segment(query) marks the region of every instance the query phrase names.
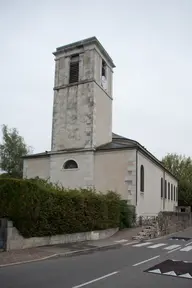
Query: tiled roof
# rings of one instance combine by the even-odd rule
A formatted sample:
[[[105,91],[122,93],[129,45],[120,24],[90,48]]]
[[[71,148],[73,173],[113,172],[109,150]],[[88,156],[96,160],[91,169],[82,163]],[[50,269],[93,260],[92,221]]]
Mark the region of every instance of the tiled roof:
[[[133,148],[137,146],[136,144],[137,142],[131,139],[129,139],[114,133],[112,133],[112,142],[102,145],[96,148],[96,150],[105,150],[118,149]]]

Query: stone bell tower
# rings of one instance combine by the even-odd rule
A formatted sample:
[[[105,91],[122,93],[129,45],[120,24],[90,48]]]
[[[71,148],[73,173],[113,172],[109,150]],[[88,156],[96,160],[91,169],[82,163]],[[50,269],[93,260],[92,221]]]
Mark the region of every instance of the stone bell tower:
[[[55,54],[55,72],[54,97],[52,127],[52,151],[75,149],[92,149],[112,141],[112,80],[114,64],[111,58],[99,42],[96,37],[93,37],[57,48]]]

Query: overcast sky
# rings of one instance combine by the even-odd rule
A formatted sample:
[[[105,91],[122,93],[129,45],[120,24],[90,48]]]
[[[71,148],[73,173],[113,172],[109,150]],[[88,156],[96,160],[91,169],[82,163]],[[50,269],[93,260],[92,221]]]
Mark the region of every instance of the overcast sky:
[[[51,138],[54,68],[54,57],[52,53],[57,47],[92,36],[96,36],[108,52],[116,65],[114,73],[113,132],[138,141],[157,157],[160,158],[169,152],[174,152],[192,156],[192,23],[192,0],[99,0],[95,1],[79,0],[0,0],[0,85],[1,89],[0,98],[0,124],[6,124],[10,127],[16,127],[24,138],[28,145],[33,146],[35,152],[50,150]]]

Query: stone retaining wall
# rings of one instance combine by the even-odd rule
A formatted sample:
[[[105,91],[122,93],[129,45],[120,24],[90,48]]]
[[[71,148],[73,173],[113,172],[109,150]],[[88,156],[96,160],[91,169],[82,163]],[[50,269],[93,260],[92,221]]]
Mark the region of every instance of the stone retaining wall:
[[[157,227],[159,231],[161,236],[168,234],[183,230],[187,228],[192,226],[192,213],[178,212],[160,212],[157,218]]]
[[[137,225],[143,227],[143,229],[139,234],[134,236],[133,239],[141,240],[146,239],[154,238],[181,231],[189,227],[192,227],[192,213],[176,212],[160,212],[157,217],[139,217],[138,222],[137,220]]]
[[[93,231],[81,233],[66,234],[42,237],[38,237],[26,238],[22,237],[18,231],[13,225],[12,221],[8,221],[7,226],[7,236],[6,251],[13,250],[29,248],[43,246],[59,244],[63,244],[76,242],[80,242],[90,240],[98,240],[107,238],[111,236],[117,232],[118,228],[97,231]]]

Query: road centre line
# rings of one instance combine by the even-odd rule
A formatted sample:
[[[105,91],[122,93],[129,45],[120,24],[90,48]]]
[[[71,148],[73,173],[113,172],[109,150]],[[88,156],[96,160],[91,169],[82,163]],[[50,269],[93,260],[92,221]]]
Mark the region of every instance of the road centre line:
[[[160,257],[160,255],[153,257],[148,259],[135,264],[132,266],[137,266],[145,263],[151,261]]]
[[[81,284],[76,286],[71,287],[73,288],[78,288],[86,286],[93,283],[101,280],[114,275],[118,273],[119,273],[119,271],[115,271],[115,272],[110,273],[98,278],[96,278],[92,280]]]

